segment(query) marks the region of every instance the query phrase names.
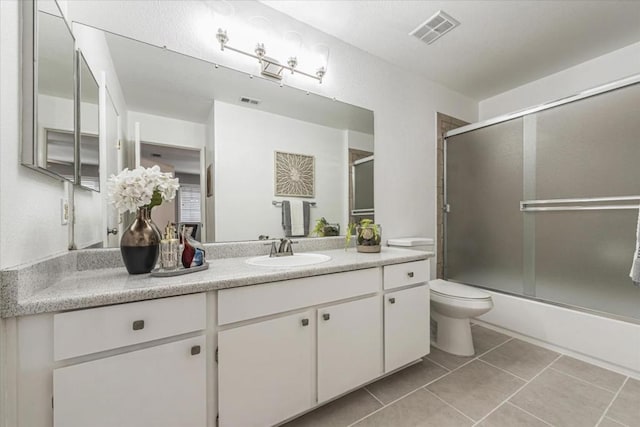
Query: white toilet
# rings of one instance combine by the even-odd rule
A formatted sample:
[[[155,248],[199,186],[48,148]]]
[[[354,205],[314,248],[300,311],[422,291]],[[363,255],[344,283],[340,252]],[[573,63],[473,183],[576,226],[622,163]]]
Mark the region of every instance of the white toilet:
[[[493,306],[492,298],[488,293],[473,287],[438,279],[429,282],[431,303],[431,341],[433,346],[448,353],[463,356],[471,356],[475,354],[470,325],[470,318],[482,315],[490,310]]]

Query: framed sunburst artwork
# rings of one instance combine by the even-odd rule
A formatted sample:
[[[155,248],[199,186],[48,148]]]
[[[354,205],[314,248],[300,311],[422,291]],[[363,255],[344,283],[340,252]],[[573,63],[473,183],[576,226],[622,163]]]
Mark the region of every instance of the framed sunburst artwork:
[[[315,196],[315,160],[314,156],[281,152],[275,151],[275,165],[274,170],[275,192],[275,196],[283,196],[306,197],[310,198]]]

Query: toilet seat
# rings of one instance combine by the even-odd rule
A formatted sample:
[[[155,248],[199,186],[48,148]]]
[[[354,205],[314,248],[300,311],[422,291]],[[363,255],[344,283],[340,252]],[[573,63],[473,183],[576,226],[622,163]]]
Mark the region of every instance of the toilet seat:
[[[446,298],[463,301],[484,301],[491,300],[491,296],[487,293],[473,287],[439,279],[437,279],[429,282],[431,292],[436,295]]]

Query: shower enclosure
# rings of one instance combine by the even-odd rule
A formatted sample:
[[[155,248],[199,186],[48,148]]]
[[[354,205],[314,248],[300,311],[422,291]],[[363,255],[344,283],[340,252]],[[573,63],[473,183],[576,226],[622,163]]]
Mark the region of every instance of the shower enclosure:
[[[640,75],[569,98],[502,118],[463,127],[447,133],[445,147],[445,279],[595,312],[640,324],[640,288],[634,286],[629,276],[636,239],[636,231],[640,202]]]

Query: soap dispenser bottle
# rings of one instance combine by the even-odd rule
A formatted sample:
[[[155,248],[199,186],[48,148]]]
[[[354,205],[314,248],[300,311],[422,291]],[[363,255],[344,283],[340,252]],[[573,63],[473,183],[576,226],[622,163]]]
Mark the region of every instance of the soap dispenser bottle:
[[[174,270],[178,268],[178,263],[179,241],[175,235],[175,228],[169,223],[166,224],[164,237],[160,243],[160,250],[161,268],[164,270]]]

